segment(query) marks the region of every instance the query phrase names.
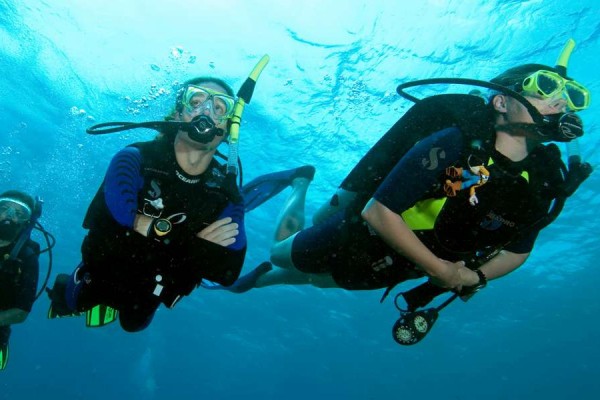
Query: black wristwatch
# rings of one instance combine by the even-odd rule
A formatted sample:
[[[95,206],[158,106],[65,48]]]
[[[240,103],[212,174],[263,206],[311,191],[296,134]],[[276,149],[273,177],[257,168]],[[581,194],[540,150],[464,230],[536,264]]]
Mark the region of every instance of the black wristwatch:
[[[167,235],[172,229],[172,223],[167,219],[159,218],[161,219],[156,219],[153,224],[153,228],[154,232],[157,237],[161,237]]]

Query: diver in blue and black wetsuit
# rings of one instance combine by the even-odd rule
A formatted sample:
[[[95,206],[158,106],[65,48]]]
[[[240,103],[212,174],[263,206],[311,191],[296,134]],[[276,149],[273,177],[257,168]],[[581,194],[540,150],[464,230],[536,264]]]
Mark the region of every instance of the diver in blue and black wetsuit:
[[[225,168],[214,159],[217,147],[226,137],[235,102],[231,88],[221,80],[212,78],[199,78],[188,82],[180,91],[170,120],[186,122],[199,120],[207,130],[162,132],[154,141],[133,144],[118,152],[112,159],[104,180],[89,208],[83,226],[89,230],[82,244],[82,262],[72,275],[59,275],[50,294],[52,305],[49,316],[54,317],[93,310],[98,305],[105,307],[101,319],[118,314],[121,325],[126,331],[138,331],[147,327],[161,302],[170,308],[187,295],[204,279],[226,285],[233,283],[240,273],[246,252],[244,209],[237,186],[226,179]]]
[[[426,276],[437,286],[467,295],[484,286],[488,280],[501,277],[515,270],[527,260],[540,230],[557,216],[564,201],[591,172],[589,164],[574,161],[567,172],[557,145],[544,143],[555,141],[568,142],[583,134],[582,122],[575,113],[589,106],[590,92],[565,74],[568,56],[561,55],[556,67],[537,64],[526,64],[506,71],[489,82],[469,81],[492,91],[486,101],[477,95],[441,95],[419,100],[373,147],[346,178],[331,201],[316,214],[313,226],[277,242],[272,248],[271,261],[278,267],[255,278],[253,288],[279,284],[310,284],[320,287],[338,287],[350,290],[388,289],[405,280]]]

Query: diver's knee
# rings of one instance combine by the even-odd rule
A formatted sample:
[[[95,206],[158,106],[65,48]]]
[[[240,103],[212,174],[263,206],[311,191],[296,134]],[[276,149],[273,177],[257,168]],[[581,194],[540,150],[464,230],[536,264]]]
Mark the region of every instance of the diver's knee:
[[[272,247],[270,253],[270,262],[280,267],[287,268],[294,267],[291,256],[293,239],[295,234],[287,239],[280,242],[275,243]]]

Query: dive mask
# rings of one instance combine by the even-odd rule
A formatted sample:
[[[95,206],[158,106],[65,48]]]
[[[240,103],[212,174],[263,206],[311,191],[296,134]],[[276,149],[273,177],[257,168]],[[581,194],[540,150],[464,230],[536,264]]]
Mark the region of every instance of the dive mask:
[[[200,110],[202,111],[207,109],[212,119],[219,124],[224,122],[228,119],[232,117],[235,104],[235,99],[229,95],[204,87],[193,85],[188,85],[182,89],[183,91],[181,99],[181,103],[187,112],[191,113]]]
[[[15,223],[19,224],[23,224],[29,221],[32,215],[32,211],[30,207],[25,203],[16,199],[6,197],[2,197],[0,200],[0,221],[9,220]]]
[[[556,72],[544,70],[538,70],[524,79],[522,83],[514,89],[518,92],[523,92],[526,94],[535,94],[545,99],[554,97],[561,94],[565,98],[570,111],[580,111],[588,108],[591,101],[591,96],[590,91],[578,82],[563,77]]]
[[[521,93],[501,85],[490,82],[472,79],[458,78],[433,78],[409,82],[402,84],[397,87],[397,92],[403,97],[416,103],[421,100],[405,91],[406,89],[418,86],[438,84],[465,85],[482,87],[511,97],[518,101],[527,109],[533,120],[534,124],[510,124],[514,127],[526,129],[545,141],[553,141],[568,142],[584,135],[582,120],[575,114],[571,112],[546,115],[541,114],[537,108],[524,97],[525,92]]]
[[[13,242],[17,237],[27,222],[31,219],[32,211],[30,207],[25,203],[18,200],[6,197],[0,198],[0,241]]]

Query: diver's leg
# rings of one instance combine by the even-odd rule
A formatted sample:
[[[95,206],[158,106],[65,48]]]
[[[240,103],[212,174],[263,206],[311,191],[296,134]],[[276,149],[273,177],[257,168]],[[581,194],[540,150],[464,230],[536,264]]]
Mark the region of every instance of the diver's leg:
[[[215,290],[227,290],[236,293],[244,293],[251,289],[283,284],[294,285],[310,284],[316,287],[323,288],[335,288],[339,287],[335,282],[328,271],[319,264],[320,270],[315,272],[311,271],[304,272],[297,269],[292,260],[292,251],[296,234],[280,242],[274,244],[271,250],[271,262],[282,268],[275,268],[268,262],[263,263],[247,274],[241,277],[232,285],[228,287],[205,281],[202,282],[202,287]],[[311,228],[310,229],[299,232],[299,235],[311,236],[311,232],[316,230]],[[312,239],[307,240],[301,240],[299,244],[311,243]]]
[[[305,273],[295,269],[275,268],[258,277],[254,285],[255,288],[260,288],[277,285],[302,285],[309,284],[319,288],[340,288],[333,279],[330,274],[317,274]]]
[[[122,305],[119,309],[119,321],[121,326],[125,331],[133,333],[141,331],[148,327],[152,321],[159,304],[157,303],[151,302],[145,305],[137,304],[132,304]]]
[[[230,286],[225,286],[205,280],[201,281],[201,286],[206,289],[213,290],[227,290],[234,293],[244,293],[254,288],[288,283],[293,284],[300,284],[309,282],[298,282],[298,277],[287,279],[282,272],[283,270],[280,268],[273,269],[271,262],[262,262],[259,266],[255,267],[252,271],[240,277]],[[286,268],[294,268],[288,253],[292,250],[290,249],[293,237],[275,244],[274,248],[280,248],[279,252],[276,251],[276,254],[282,253],[280,257],[275,257],[276,262],[286,266]],[[285,259],[285,262],[279,260],[279,258]],[[298,271],[296,271],[298,275],[303,275]],[[258,281],[263,282],[258,286]],[[294,276],[297,274],[289,273]]]
[[[293,264],[292,258],[293,242],[298,233],[296,233],[291,236],[281,241],[276,242],[272,247],[270,252],[271,256],[270,259],[272,263],[279,267],[286,269],[295,269],[294,262]]]
[[[325,220],[339,211],[346,208],[356,197],[357,193],[338,188],[336,192],[330,200],[330,201],[322,205],[313,216],[313,226],[321,223]]]
[[[295,233],[303,229],[305,225],[305,204],[307,191],[312,179],[311,175],[307,177],[301,176],[294,179],[291,184],[292,192],[283,207],[278,218],[274,238],[275,242],[279,242],[288,238]]]
[[[231,286],[224,286],[214,282],[206,280],[202,280],[201,287],[211,290],[227,290],[234,293],[244,293],[256,287],[256,283],[259,278],[273,269],[271,262],[263,262],[248,273],[239,277]]]
[[[331,275],[330,266],[325,255],[329,255],[331,247],[324,236],[334,236],[327,233],[332,233],[338,223],[332,219],[329,224],[325,224],[318,227],[312,227],[294,234],[283,241],[275,243],[271,249],[271,262],[275,265],[281,267],[272,270],[258,278],[255,284],[256,287],[262,287],[283,284],[301,285],[308,284],[322,288],[339,288]]]

